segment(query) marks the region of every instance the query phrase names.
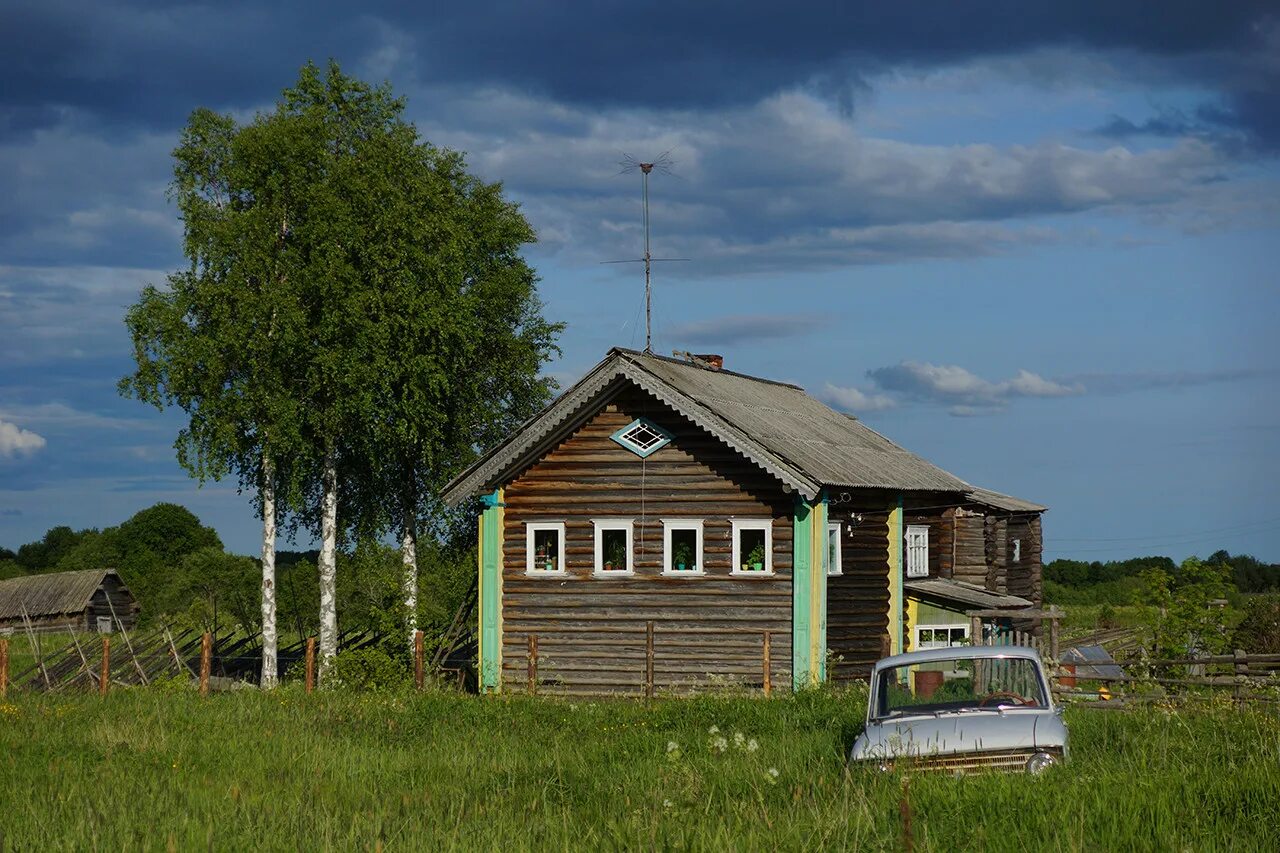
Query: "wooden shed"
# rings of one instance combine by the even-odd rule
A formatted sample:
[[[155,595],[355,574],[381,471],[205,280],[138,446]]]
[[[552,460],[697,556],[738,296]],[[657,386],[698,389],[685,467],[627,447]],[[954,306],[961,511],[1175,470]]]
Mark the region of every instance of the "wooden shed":
[[[31,575],[0,581],[0,628],[21,631],[28,622],[36,630],[68,630],[112,632],[122,624],[126,630],[132,628],[138,618],[139,606],[115,570],[98,569]]]
[[[581,380],[447,486],[443,497],[452,506],[480,497],[479,672],[482,689],[586,693],[677,691],[711,683],[802,687],[831,678],[865,677],[875,660],[905,648],[907,518],[928,518],[942,525],[946,510],[975,506],[970,485],[790,385],[724,370],[715,359],[677,359],[615,348]],[[942,537],[917,541],[914,560],[941,564]]]

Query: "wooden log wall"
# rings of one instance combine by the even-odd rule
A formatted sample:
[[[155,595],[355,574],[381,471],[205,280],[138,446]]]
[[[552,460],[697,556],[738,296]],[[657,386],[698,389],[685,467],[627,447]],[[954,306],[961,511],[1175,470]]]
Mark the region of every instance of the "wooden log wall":
[[[112,607],[115,614],[127,630],[132,629],[137,620],[139,609],[138,603],[118,578],[107,576],[102,584],[92,597],[84,617],[84,629],[91,631],[97,630],[97,617],[112,618]],[[112,631],[118,630],[115,619],[112,619]]]
[[[954,540],[952,576],[955,580],[969,583],[985,588],[988,580],[988,560],[984,515],[962,508],[957,508],[953,513]]]
[[[832,511],[832,520],[842,521],[841,544],[842,574],[827,577],[827,645],[830,658],[828,678],[837,682],[869,677],[871,666],[882,656],[884,639],[887,635],[889,598],[886,580],[888,563],[888,515],[884,507],[865,507],[859,510],[843,505]],[[863,512],[862,521],[851,528],[847,522],[851,512]]]
[[[656,691],[677,691],[708,683],[763,684],[763,631],[772,631],[771,676],[774,684],[788,684],[791,677],[791,574],[793,497],[764,472],[641,390],[629,389],[505,487],[502,638],[502,689],[523,692],[528,688],[528,636],[537,635],[539,693],[643,693],[646,667],[646,622],[655,622],[654,677]],[[731,577],[731,517],[772,519],[772,577]],[[705,577],[663,577],[663,518],[703,519]],[[594,518],[633,518],[634,577],[602,578],[594,576]],[[562,520],[565,524],[565,577],[539,577],[526,575],[526,522]],[[612,433],[643,416],[674,435],[673,441],[644,460],[611,440]]]
[[[986,567],[985,589],[1003,594],[1007,592],[1009,544],[1008,520],[1005,516],[986,515],[984,527]]]

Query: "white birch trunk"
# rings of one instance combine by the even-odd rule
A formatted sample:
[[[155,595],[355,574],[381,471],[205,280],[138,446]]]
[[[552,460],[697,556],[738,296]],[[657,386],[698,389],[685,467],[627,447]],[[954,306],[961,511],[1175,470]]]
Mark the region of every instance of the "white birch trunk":
[[[278,681],[277,658],[277,613],[275,583],[275,559],[276,517],[274,467],[270,458],[264,453],[262,458],[263,478],[261,490],[263,521],[263,537],[261,557],[262,577],[262,661],[261,688],[268,689],[275,687]]]
[[[404,512],[402,547],[403,575],[403,588],[404,600],[407,613],[407,628],[410,658],[412,662],[415,647],[414,638],[417,629],[418,571],[416,556],[416,514],[411,508]]]
[[[322,487],[321,548],[318,561],[320,600],[319,657],[319,674],[322,682],[337,654],[336,571],[337,506],[337,478],[335,453],[331,448],[326,451],[322,476]]]

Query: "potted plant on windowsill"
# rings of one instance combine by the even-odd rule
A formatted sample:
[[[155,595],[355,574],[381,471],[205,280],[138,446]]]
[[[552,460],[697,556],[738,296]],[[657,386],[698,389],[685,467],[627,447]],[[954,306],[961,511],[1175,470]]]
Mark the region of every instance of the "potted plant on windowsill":
[[[764,548],[763,544],[756,544],[748,554],[742,568],[745,571],[764,572]]]
[[[693,562],[693,556],[692,549],[687,543],[681,542],[675,546],[673,554],[673,561],[676,571],[682,571],[691,570],[696,571],[697,567]]]
[[[608,571],[623,570],[627,569],[625,547],[620,543],[614,543],[608,550],[605,557],[604,570]]]

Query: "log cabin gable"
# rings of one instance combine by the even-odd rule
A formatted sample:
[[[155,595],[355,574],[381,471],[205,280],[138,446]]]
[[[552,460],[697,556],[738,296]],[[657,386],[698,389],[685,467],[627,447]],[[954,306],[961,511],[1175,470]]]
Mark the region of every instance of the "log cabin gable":
[[[557,429],[525,452],[504,471],[501,479],[485,483],[485,492],[515,484],[594,423],[600,422],[601,416],[627,412],[631,418],[624,423],[609,419],[617,428],[606,437],[613,447],[604,446],[602,450],[629,449],[637,465],[643,458],[659,462],[661,456],[669,450],[678,450],[676,437],[687,443],[692,436],[698,436],[699,447],[718,445],[713,456],[722,462],[730,458],[756,470],[760,482],[767,482],[781,494],[788,495],[797,492],[797,478],[782,475],[777,467],[741,449],[742,442],[725,441],[723,435],[707,428],[704,421],[690,416],[642,384],[625,377],[618,377],[582,406]],[[666,435],[649,453],[639,454],[620,439],[627,429],[638,422],[647,422]],[[808,488],[815,496],[820,489],[813,486]]]

